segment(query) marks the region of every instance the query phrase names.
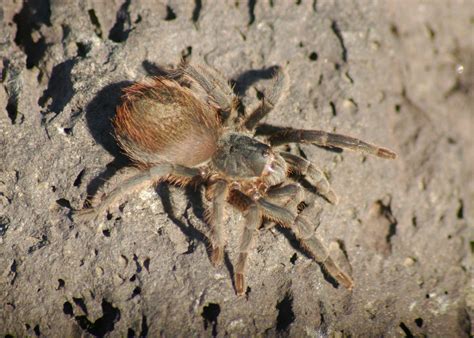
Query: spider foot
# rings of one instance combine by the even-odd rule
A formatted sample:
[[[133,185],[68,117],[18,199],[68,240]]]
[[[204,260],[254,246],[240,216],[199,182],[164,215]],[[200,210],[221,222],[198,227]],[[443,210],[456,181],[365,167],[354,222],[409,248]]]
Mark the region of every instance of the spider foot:
[[[394,152],[390,150],[385,148],[380,147],[377,149],[376,156],[383,158],[390,159],[395,159],[397,156],[398,155]]]
[[[224,251],[223,247],[213,247],[212,249],[211,258],[211,262],[214,267],[217,267],[221,265],[223,261],[224,255]]]
[[[324,267],[328,272],[337,282],[350,291],[353,289],[354,283],[352,278],[341,270],[336,264],[329,256],[328,259],[323,263]]]
[[[323,193],[321,191],[321,195],[328,200],[331,204],[336,205],[338,204],[339,200],[338,196],[337,195],[333,190],[329,189],[329,190]]]
[[[236,294],[239,296],[241,296],[245,294],[245,282],[244,275],[241,273],[236,273],[235,276],[235,280]]]
[[[303,246],[316,262],[322,265],[325,271],[336,280],[337,283],[343,286],[348,290],[352,290],[354,284],[352,278],[341,269],[331,257],[325,246],[319,237],[311,233],[311,228],[305,223],[303,218],[299,218],[294,224],[294,229],[297,236],[304,236],[300,240]],[[310,237],[304,238],[305,235],[309,235]]]

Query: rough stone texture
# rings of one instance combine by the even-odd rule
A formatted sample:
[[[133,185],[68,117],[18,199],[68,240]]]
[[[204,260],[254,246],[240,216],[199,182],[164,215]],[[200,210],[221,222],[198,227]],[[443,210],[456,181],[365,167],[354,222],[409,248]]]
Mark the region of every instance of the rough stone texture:
[[[127,336],[226,335],[357,336],[467,336],[472,333],[474,299],[472,282],[473,212],[474,7],[472,1],[262,1],[166,1],[126,0],[102,1],[44,0],[4,1],[0,6],[0,333],[18,336]],[[236,298],[231,277],[241,216],[232,210],[226,225],[230,233],[226,265],[216,269],[211,266],[206,249],[207,226],[202,220],[204,201],[196,191],[162,185],[142,191],[96,225],[74,224],[70,217],[71,209],[79,209],[102,181],[127,164],[112,138],[110,121],[124,85],[159,72],[159,66],[176,65],[181,57],[200,60],[215,67],[235,81],[238,94],[247,94],[249,105],[256,100],[255,87],[265,86],[272,65],[284,65],[291,77],[290,94],[267,119],[267,123],[342,132],[390,147],[400,154],[394,162],[347,152],[338,153],[311,146],[297,148],[326,172],[341,199],[338,207],[325,203],[319,232],[356,284],[352,292],[336,287],[301,250],[291,233],[280,229],[261,231],[248,273],[248,296]]]

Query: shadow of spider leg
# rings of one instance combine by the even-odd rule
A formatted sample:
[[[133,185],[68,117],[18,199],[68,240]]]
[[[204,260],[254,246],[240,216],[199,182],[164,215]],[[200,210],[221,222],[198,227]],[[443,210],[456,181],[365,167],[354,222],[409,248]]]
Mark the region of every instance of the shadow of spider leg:
[[[383,158],[392,159],[396,159],[396,153],[386,148],[380,147],[352,137],[340,134],[330,133],[324,131],[318,130],[290,129],[283,129],[270,136],[269,140],[272,146],[277,146],[290,143],[313,143],[320,146],[346,149],[374,155]]]

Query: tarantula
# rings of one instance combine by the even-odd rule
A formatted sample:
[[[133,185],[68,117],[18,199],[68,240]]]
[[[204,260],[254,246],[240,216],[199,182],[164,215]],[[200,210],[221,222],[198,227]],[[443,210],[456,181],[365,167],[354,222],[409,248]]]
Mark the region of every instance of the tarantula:
[[[289,174],[293,172],[307,179],[320,195],[332,203],[337,203],[337,197],[322,172],[309,161],[277,147],[291,143],[310,143],[321,146],[350,149],[390,159],[396,158],[396,154],[390,150],[370,144],[352,137],[316,130],[301,130],[281,127],[268,133],[255,133],[261,121],[275,106],[286,87],[287,77],[281,67],[274,73],[271,87],[263,92],[256,108],[247,113],[239,113],[239,100],[230,84],[216,70],[203,66],[182,63],[174,76],[157,76],[132,85],[124,90],[122,105],[118,107],[113,122],[116,139],[125,153],[135,164],[134,171],[127,173],[110,193],[100,193],[91,201],[92,207],[78,212],[80,217],[90,220],[95,219],[128,194],[161,181],[173,182],[185,185],[200,179],[206,186],[206,196],[210,203],[205,213],[205,219],[209,226],[210,258],[213,266],[223,263],[225,240],[223,225],[226,201],[243,213],[245,223],[240,241],[238,261],[235,268],[234,282],[237,295],[243,295],[246,289],[244,276],[247,262],[256,234],[262,223],[262,218],[292,229],[306,251],[339,283],[348,289],[353,287],[353,279],[341,270],[331,257],[308,219],[318,214],[313,196],[297,182],[290,180]]]

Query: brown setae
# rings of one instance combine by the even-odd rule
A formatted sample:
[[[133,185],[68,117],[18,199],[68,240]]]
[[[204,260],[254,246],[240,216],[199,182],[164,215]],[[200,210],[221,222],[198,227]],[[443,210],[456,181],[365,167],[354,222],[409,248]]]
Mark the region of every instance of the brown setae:
[[[247,261],[257,233],[264,218],[292,230],[306,251],[340,284],[351,290],[353,286],[353,279],[338,267],[314,229],[315,220],[309,220],[319,214],[319,204],[315,203],[315,194],[301,186],[290,174],[297,173],[311,183],[319,194],[332,203],[337,204],[337,197],[331,188],[324,174],[308,160],[286,151],[281,147],[291,143],[310,143],[321,146],[349,149],[393,160],[397,155],[390,150],[373,145],[352,137],[316,130],[303,130],[288,128],[263,128],[260,122],[275,106],[287,87],[288,78],[282,69],[276,70],[271,85],[261,96],[258,106],[245,113],[238,113],[239,100],[226,80],[217,71],[200,65],[182,64],[177,72],[170,76],[154,77],[125,89],[122,102],[113,121],[116,139],[126,154],[137,166],[113,179],[113,189],[106,195],[102,190],[92,199],[90,208],[76,212],[75,216],[84,220],[95,220],[129,194],[161,181],[177,182],[184,185],[196,180],[203,182],[206,188],[206,196],[210,203],[206,211],[206,220],[210,227],[209,238],[211,250],[211,262],[216,266],[223,262],[225,243],[223,224],[226,204],[232,205],[243,213],[245,224],[240,241],[238,261],[235,267],[235,285],[238,296],[245,293],[245,273]]]

